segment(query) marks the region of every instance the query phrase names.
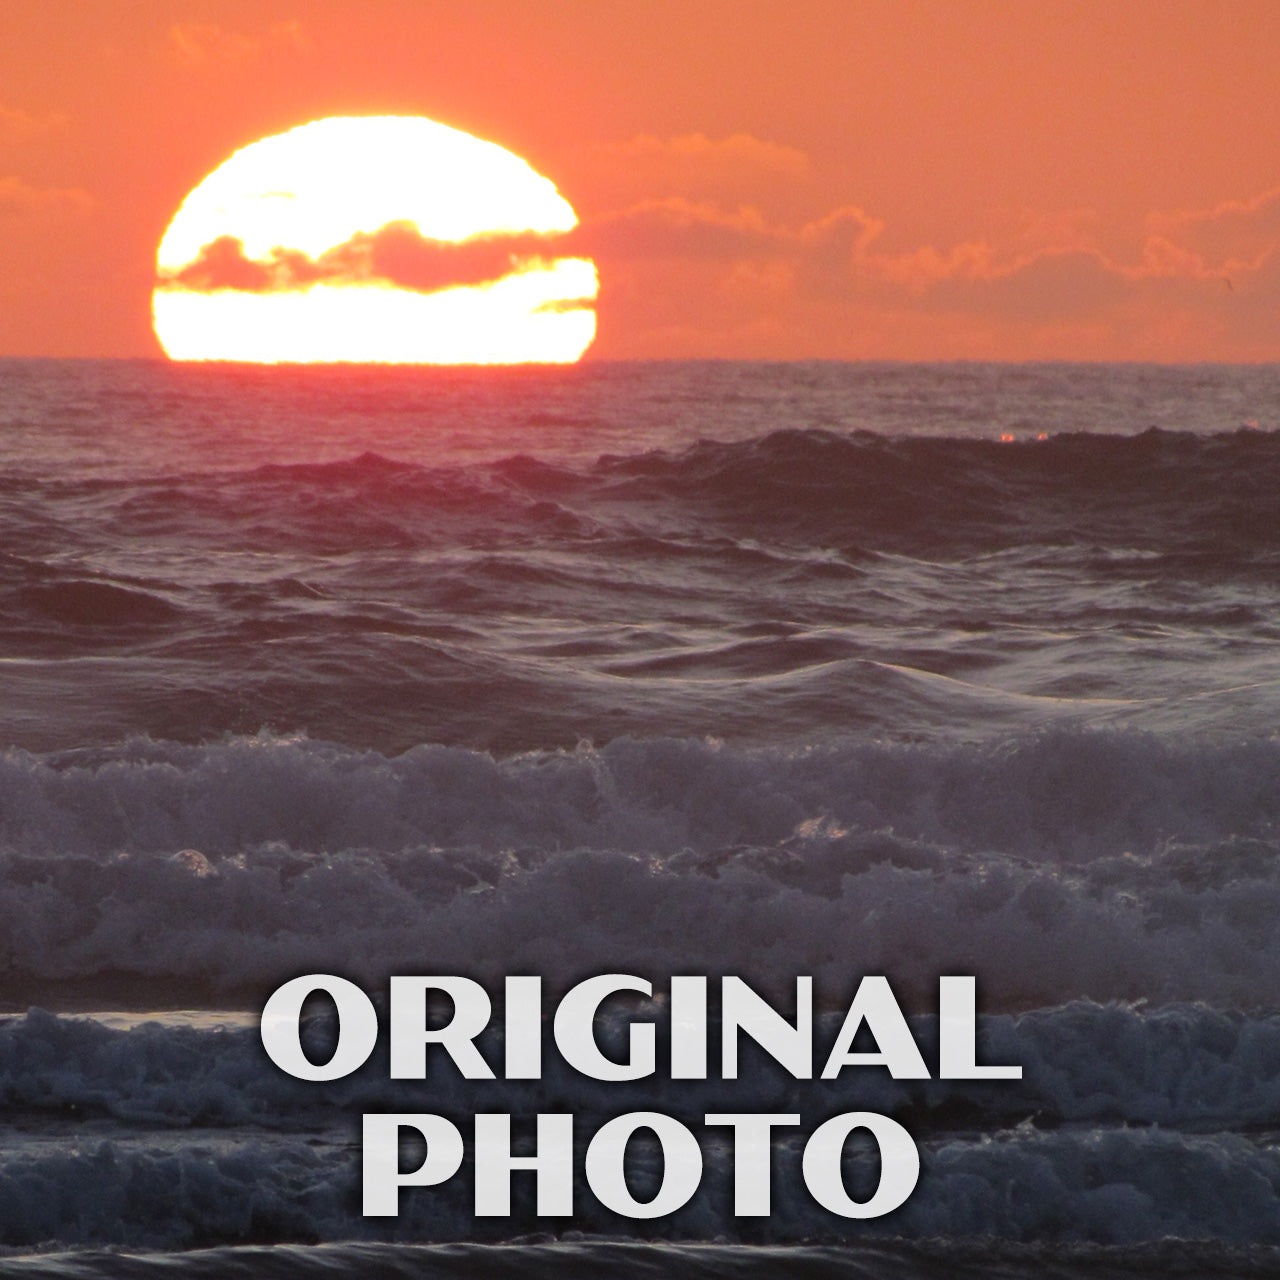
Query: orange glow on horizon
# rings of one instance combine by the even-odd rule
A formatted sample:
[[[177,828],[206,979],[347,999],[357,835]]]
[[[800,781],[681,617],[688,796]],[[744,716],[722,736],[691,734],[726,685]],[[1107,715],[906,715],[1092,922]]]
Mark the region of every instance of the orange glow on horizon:
[[[608,308],[588,351],[592,359],[1280,361],[1280,114],[1274,110],[1280,7],[1272,0],[1232,0],[1229,22],[1215,1],[1028,4],[1006,0],[773,0],[603,5],[597,0],[489,0],[479,5],[231,0],[79,5],[77,22],[49,0],[5,0],[0,58],[0,356],[147,357],[159,355],[154,315],[244,282],[247,292],[288,311],[283,294],[385,282],[418,292],[474,288],[509,274],[508,254],[529,267],[567,256],[595,263]],[[451,137],[480,164],[504,169],[544,216],[532,219],[524,195],[508,207],[501,182],[479,203],[515,217],[449,228],[464,195],[430,158]],[[321,145],[320,121],[402,120],[404,142]],[[433,254],[421,240],[476,247],[475,254]],[[564,299],[547,314],[577,335],[591,320],[564,320]],[[172,297],[155,299],[158,268]],[[303,189],[315,205],[297,219]]]
[[[591,260],[529,251],[532,237],[549,245],[578,222],[572,209],[551,183],[510,151],[422,117],[372,116],[322,119],[242,148],[206,177],[185,199],[159,245],[152,308],[155,331],[166,353],[173,359],[269,362],[353,361],[454,364],[576,361],[594,339],[597,274]]]

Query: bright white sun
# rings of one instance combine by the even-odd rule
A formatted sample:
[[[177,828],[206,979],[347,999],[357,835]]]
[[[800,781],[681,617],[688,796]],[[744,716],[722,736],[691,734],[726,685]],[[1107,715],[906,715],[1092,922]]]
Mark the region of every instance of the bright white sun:
[[[419,116],[324,118],[242,148],[212,172],[187,196],[159,244],[153,305],[155,331],[166,353],[174,359],[270,362],[365,361],[437,363],[573,362],[594,338],[597,275],[587,258],[555,255],[556,239],[576,227],[576,215],[550,181],[504,148]]]

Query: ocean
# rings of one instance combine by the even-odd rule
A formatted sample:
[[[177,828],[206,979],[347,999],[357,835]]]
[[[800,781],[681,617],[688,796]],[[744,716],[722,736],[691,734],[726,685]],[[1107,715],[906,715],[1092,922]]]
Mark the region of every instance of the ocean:
[[[1280,367],[670,363],[466,370],[3,360],[0,379],[0,1274],[38,1277],[652,1277],[1263,1276],[1280,1270]],[[540,975],[549,994],[604,974],[740,976],[782,1009],[812,975],[825,1045],[863,975],[886,975],[931,1063],[940,975],[977,976],[980,1060],[1022,1065],[1022,1080],[896,1080],[876,1066],[798,1081],[749,1053],[741,1079],[593,1081],[548,1054],[540,1080],[466,1081],[445,1062],[424,1081],[390,1080],[384,1044],[356,1074],[327,1084],[293,1080],[263,1053],[256,1017],[274,988],[301,973],[345,975],[382,1001],[390,975],[466,975],[498,993],[505,975]],[[519,1174],[510,1218],[475,1218],[468,1168],[443,1186],[402,1189],[398,1218],[361,1216],[361,1114],[510,1115],[527,1139],[536,1113],[572,1112],[581,1141],[618,1114],[656,1110],[698,1128],[707,1112],[798,1112],[803,1128],[774,1132],[772,1213],[736,1218],[726,1135],[707,1137],[699,1192],[669,1217],[635,1221],[605,1209],[578,1180],[572,1218],[539,1217]],[[919,1146],[920,1182],[901,1208],[873,1220],[843,1219],[815,1203],[799,1172],[804,1133],[851,1110],[895,1117]],[[613,1003],[601,1026],[614,1043],[635,1018],[663,1021],[663,1009]],[[875,1185],[876,1152],[850,1144],[849,1186]],[[627,1176],[651,1195],[662,1166],[638,1143]],[[320,1046],[335,1028],[321,1001],[304,1034]]]

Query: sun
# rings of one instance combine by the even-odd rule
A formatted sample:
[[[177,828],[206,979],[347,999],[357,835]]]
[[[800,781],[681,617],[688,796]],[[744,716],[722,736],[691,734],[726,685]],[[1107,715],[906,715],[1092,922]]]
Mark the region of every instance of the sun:
[[[421,116],[327,117],[245,146],[207,176],[184,200],[159,245],[152,305],[156,336],[171,359],[267,362],[349,361],[442,364],[576,361],[594,339],[598,279],[592,260],[555,254],[556,244],[578,224],[573,210],[551,182],[504,148]]]

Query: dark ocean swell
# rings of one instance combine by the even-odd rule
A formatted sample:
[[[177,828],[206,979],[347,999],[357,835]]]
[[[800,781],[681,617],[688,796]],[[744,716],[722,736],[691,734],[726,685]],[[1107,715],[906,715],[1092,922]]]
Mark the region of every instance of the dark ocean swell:
[[[1207,436],[1151,429],[1135,435],[1077,433],[1003,441],[938,437],[892,438],[871,433],[781,429],[741,442],[703,441],[683,449],[601,457],[593,465],[575,466],[521,455],[486,464],[431,466],[366,454],[342,462],[271,464],[250,470],[45,483],[42,498],[78,508],[107,535],[163,537],[179,530],[197,537],[235,530],[235,541],[265,549],[342,550],[402,549],[471,538],[496,546],[517,535],[569,540],[623,537],[629,529],[677,528],[840,549],[952,558],[1013,548],[1078,544],[1160,551],[1176,558],[1215,554],[1223,562],[1273,552],[1280,538],[1275,518],[1280,480],[1280,433],[1247,429]]]
[[[834,729],[901,738],[1024,732],[1066,720],[1140,728],[1270,732],[1275,724],[1277,623],[1269,590],[1280,553],[1280,434],[1246,430],[1211,437],[1151,430],[1138,436],[1071,435],[999,441],[781,430],[750,439],[571,463],[530,457],[432,465],[365,454],[343,462],[274,463],[242,470],[45,480],[0,496],[0,661],[7,663],[1,738],[40,750],[149,735],[187,741],[266,728],[397,751],[425,741],[509,752],[624,736],[715,735],[746,743],[815,742]]]
[[[820,431],[779,431],[747,443],[701,443],[680,453],[601,461],[593,473],[625,501],[662,503],[673,500],[737,532],[764,527],[776,536],[812,543],[941,558],[1038,545],[1078,544],[1155,550],[1177,559],[1204,556],[1220,564],[1273,552],[1280,541],[1276,497],[1280,480],[1280,433],[1247,430],[1207,437],[1152,429],[1130,436],[1075,434],[1002,441],[929,438],[894,439],[869,433],[839,434]]]

